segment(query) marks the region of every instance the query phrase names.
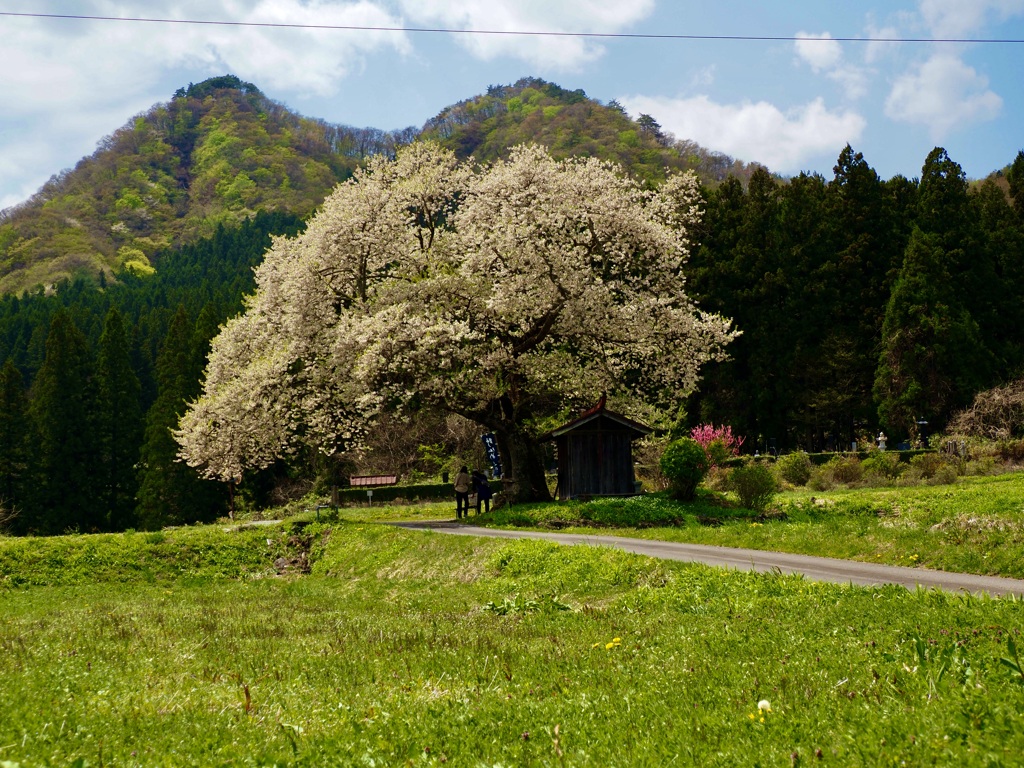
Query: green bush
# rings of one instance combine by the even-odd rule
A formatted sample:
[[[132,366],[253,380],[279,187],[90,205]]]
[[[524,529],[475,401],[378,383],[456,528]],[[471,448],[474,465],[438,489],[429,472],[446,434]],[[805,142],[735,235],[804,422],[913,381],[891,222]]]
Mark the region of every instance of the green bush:
[[[809,489],[817,491],[828,491],[834,489],[836,484],[827,466],[817,466],[812,472],[812,474],[808,481],[807,486]]]
[[[830,474],[833,481],[838,484],[849,484],[859,482],[863,477],[864,473],[864,469],[863,465],[857,456],[852,455],[847,457],[836,456],[826,464],[823,468],[826,472]]]
[[[727,461],[733,457],[732,452],[724,440],[720,438],[716,438],[707,445],[706,451],[712,466],[722,467]]]
[[[704,487],[712,491],[721,492],[726,492],[732,490],[731,483],[731,477],[732,467],[713,466],[710,470],[704,481]],[[735,466],[741,466],[740,463]]]
[[[739,497],[741,505],[754,511],[763,512],[771,502],[778,490],[778,484],[774,474],[768,466],[759,462],[752,462],[732,470],[730,482]]]
[[[933,485],[941,485],[952,484],[956,482],[959,475],[961,474],[958,469],[958,464],[950,462],[941,465],[934,475],[928,480],[928,484]]]
[[[934,452],[917,455],[911,458],[910,465],[912,470],[916,470],[920,477],[924,479],[931,479],[945,466],[949,464],[947,458],[939,453]]]
[[[1003,466],[997,462],[995,457],[991,456],[983,456],[967,462],[964,468],[963,474],[974,476],[987,476],[1001,474],[1004,470]]]
[[[796,486],[805,486],[809,481],[813,471],[813,465],[807,452],[799,451],[779,457],[775,464],[776,471],[780,479]]]
[[[676,440],[669,444],[662,455],[660,462],[661,470],[670,483],[673,496],[679,500],[693,500],[697,487],[710,470],[710,462],[704,449],[693,439],[685,437]]]
[[[863,471],[890,480],[894,480],[900,476],[906,467],[897,453],[885,451],[875,451],[862,462]]]
[[[1024,440],[1009,440],[1000,442],[997,447],[999,455],[1004,461],[1010,461],[1019,463],[1024,461]]]

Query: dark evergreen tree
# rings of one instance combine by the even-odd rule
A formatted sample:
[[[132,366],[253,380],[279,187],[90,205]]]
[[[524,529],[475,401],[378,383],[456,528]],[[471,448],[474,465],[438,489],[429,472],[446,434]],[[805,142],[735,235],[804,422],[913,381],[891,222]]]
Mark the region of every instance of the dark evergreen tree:
[[[138,460],[143,430],[140,383],[132,367],[128,336],[122,317],[115,308],[108,312],[99,344],[97,371],[98,393],[97,426],[100,449],[100,472],[101,494],[108,514],[108,527],[112,530],[122,530],[134,526],[134,513],[136,504],[137,476],[135,465]]]
[[[1019,220],[1024,223],[1024,151],[1019,151],[1016,157],[1010,167],[1007,177],[1009,185],[1009,190],[1015,211]]]
[[[736,253],[747,202],[745,191],[737,178],[730,177],[716,189],[702,189],[706,199],[705,214],[695,238],[696,243],[687,266],[688,287],[703,309],[733,317],[744,335],[730,345],[728,361],[708,364],[704,369],[702,385],[688,404],[689,422],[730,423],[743,434],[750,434],[754,418],[747,388],[749,380],[749,360],[745,353],[746,318],[741,316],[743,304],[734,300],[746,284],[746,277],[736,263]]]
[[[193,352],[192,369],[195,373],[198,381],[202,381],[212,341],[219,332],[222,316],[213,303],[209,301],[202,309],[196,322],[192,344]]]
[[[979,247],[979,261],[992,270],[993,274],[978,307],[971,307],[976,312],[985,347],[993,353],[996,381],[1005,381],[1020,377],[1024,371],[1024,338],[1019,330],[1024,326],[1024,304],[1021,300],[1024,295],[1024,219],[1019,219],[1004,191],[990,178],[978,185],[971,195],[971,214],[982,234]]]
[[[978,327],[958,297],[959,285],[952,280],[948,258],[940,235],[914,230],[888,305],[883,327],[882,346],[875,388],[879,417],[893,435],[916,435],[916,422],[923,417],[933,430],[944,424],[953,408],[963,405],[984,383],[983,372],[987,367],[986,353],[980,342]]]
[[[30,410],[38,433],[40,479],[37,500],[39,508],[36,519],[40,533],[55,534],[70,529],[85,532],[103,530],[106,521],[97,483],[99,449],[96,426],[96,390],[92,355],[86,337],[76,326],[67,311],[61,309],[54,315],[46,341],[46,355],[33,386]]]
[[[0,371],[0,527],[7,526],[16,531],[26,530],[31,525],[32,513],[29,503],[30,473],[33,467],[31,459],[31,424],[28,411],[29,403],[22,375],[9,357]]]
[[[185,409],[185,403],[199,394],[200,378],[196,368],[195,331],[183,306],[179,307],[172,320],[156,361],[158,396],[147,415],[144,445],[142,449],[138,513],[140,525],[150,529],[169,524],[179,524],[213,520],[225,510],[224,492],[216,482],[202,479],[196,471],[177,459],[178,447],[172,433]]]
[[[784,272],[781,268],[780,234],[780,184],[763,167],[752,174],[735,254],[735,269],[743,279],[744,285],[731,300],[736,310],[736,324],[744,333],[731,347],[738,360],[743,355],[749,360],[746,399],[752,409],[752,418],[746,433],[762,445],[783,447],[786,442],[788,416],[793,394],[786,381],[793,348],[783,333],[776,332],[777,324],[783,321],[788,297]]]
[[[835,423],[843,423],[853,397],[846,387],[836,386],[836,380],[844,381],[842,348],[824,351],[837,325],[833,315],[844,308],[834,282],[836,242],[833,219],[828,215],[829,189],[822,176],[801,174],[781,191],[781,215],[779,225],[780,256],[776,271],[782,304],[773,327],[765,325],[762,332],[776,336],[773,342],[779,350],[781,385],[788,392],[785,402],[787,431],[778,435],[780,450],[796,446],[819,447]]]
[[[839,156],[828,190],[828,202],[821,210],[828,225],[827,232],[814,239],[829,241],[831,252],[816,274],[809,275],[801,282],[809,296],[816,297],[817,325],[820,341],[814,359],[805,361],[804,369],[811,371],[812,384],[807,397],[830,439],[817,441],[841,446],[849,444],[866,427],[873,425],[875,417],[872,393],[883,321],[895,270],[898,266],[904,246],[894,234],[885,204],[883,184],[863,156],[847,145]]]

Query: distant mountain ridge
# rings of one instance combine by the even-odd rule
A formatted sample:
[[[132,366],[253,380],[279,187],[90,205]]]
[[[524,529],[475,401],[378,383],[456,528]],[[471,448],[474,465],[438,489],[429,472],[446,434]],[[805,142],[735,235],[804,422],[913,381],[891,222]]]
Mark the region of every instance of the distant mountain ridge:
[[[644,114],[632,120],[618,102],[601,103],[588,97],[582,90],[571,91],[538,78],[527,77],[507,86],[499,85],[489,87],[486,93],[451,105],[425,124],[420,137],[438,140],[462,158],[473,156],[478,162],[490,162],[504,155],[508,148],[526,142],[536,142],[546,146],[554,157],[592,156],[617,162],[637,178],[653,182],[662,181],[668,170],[693,170],[705,184],[714,184],[732,175],[747,181],[758,164],[745,164],[722,153],[711,151],[691,141],[678,139],[663,130],[653,117]]]
[[[234,226],[262,211],[279,211],[305,217],[370,154],[393,154],[397,147],[419,138],[435,139],[461,156],[488,162],[504,155],[511,146],[526,142],[542,143],[557,157],[587,155],[617,161],[638,178],[657,184],[669,169],[694,169],[706,184],[734,175],[746,180],[755,167],[666,134],[650,115],[633,121],[617,103],[602,104],[579,90],[571,91],[536,78],[524,78],[511,85],[490,86],[487,92],[445,108],[420,130],[413,127],[393,132],[337,125],[299,115],[266,97],[257,86],[227,74],[177,90],[169,102],[155,105],[105,138],[92,155],[50,179],[30,200],[0,213],[0,293],[18,293],[76,276],[111,277],[123,269],[143,275],[159,267],[150,261],[169,246],[186,244],[213,233],[219,225]]]
[[[227,75],[179,90],[168,103],[157,104],[101,141],[95,153],[50,179],[30,200],[0,214],[0,293],[12,293],[82,274],[113,273],[126,267],[142,274],[152,269],[148,259],[165,248],[212,234],[219,224],[236,225],[264,209],[308,216],[336,183],[348,177],[367,154],[394,151],[395,145],[414,139],[416,129],[393,133],[335,125],[299,115],[268,99],[256,86]]]

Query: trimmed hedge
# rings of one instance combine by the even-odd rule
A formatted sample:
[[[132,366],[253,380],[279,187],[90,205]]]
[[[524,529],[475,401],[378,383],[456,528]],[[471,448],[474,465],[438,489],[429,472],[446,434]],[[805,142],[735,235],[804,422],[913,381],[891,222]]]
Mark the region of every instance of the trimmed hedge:
[[[808,455],[812,464],[816,466],[824,465],[836,457],[844,457],[855,456],[862,461],[877,451],[860,451],[856,452],[835,452],[809,453]],[[899,456],[901,461],[908,462],[917,455],[937,453],[934,449],[892,450],[887,449],[885,453]],[[725,462],[723,466],[730,467],[742,466],[745,462],[750,460],[751,456],[732,458]],[[776,457],[767,454],[758,456],[755,460],[774,463]]]
[[[391,502],[401,499],[408,502],[437,502],[455,499],[455,489],[450,482],[425,482],[414,485],[382,485],[378,487],[352,487],[338,488],[338,502],[342,504],[352,504],[367,503],[367,490],[374,490],[374,503],[381,502]]]
[[[862,461],[871,455],[877,453],[877,451],[858,451],[856,453],[846,452],[813,453],[809,455],[811,462],[817,466],[825,464],[833,458],[837,456],[843,457],[844,456],[856,455],[858,459]],[[902,462],[908,462],[915,456],[930,453],[935,453],[936,451],[928,449],[902,450],[891,450],[887,449],[885,453],[891,455],[897,455]]]

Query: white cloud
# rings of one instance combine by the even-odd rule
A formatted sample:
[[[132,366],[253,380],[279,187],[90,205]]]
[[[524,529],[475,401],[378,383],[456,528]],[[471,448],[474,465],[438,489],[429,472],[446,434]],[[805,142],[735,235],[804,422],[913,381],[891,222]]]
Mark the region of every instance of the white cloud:
[[[938,37],[954,38],[968,35],[985,25],[990,17],[1003,21],[1015,15],[1024,13],[1024,0],[920,0],[920,12],[926,24],[933,34]]]
[[[303,94],[323,95],[335,92],[338,80],[360,65],[364,56],[382,48],[407,53],[411,50],[407,37],[401,33],[360,31],[287,29],[105,22],[80,22],[70,27],[67,22],[19,19],[8,23],[16,32],[4,39],[4,68],[19,73],[3,87],[18,105],[30,110],[61,104],[70,110],[93,105],[96,98],[121,98],[153,87],[167,67],[189,65],[214,75],[229,72],[271,89],[288,89]],[[148,3],[144,14],[127,2],[88,3],[77,11],[108,16],[136,16],[273,23],[361,26],[401,26],[401,21],[371,2],[330,2],[326,0],[263,0],[255,5],[237,0],[185,0],[175,3]],[[11,70],[12,62],[26,65],[18,70]]]
[[[136,114],[172,96],[165,82],[166,73],[179,67],[206,77],[230,73],[254,82],[269,93],[285,91],[297,95],[331,95],[345,76],[363,67],[366,56],[383,49],[406,55],[412,48],[404,33],[385,32],[175,25],[135,22],[79,22],[33,19],[4,19],[4,43],[0,53],[0,90],[6,110],[0,118],[0,171],[10,178],[31,180],[3,192],[3,207],[11,204],[16,194],[26,197],[55,172],[94,151],[96,142]],[[75,11],[87,15],[330,25],[401,27],[402,20],[370,0],[261,0],[255,3],[238,0],[186,0],[146,3],[145,9],[124,0],[102,0],[79,3]],[[41,139],[28,151],[25,136]]]
[[[828,78],[838,83],[849,98],[854,100],[862,97],[868,92],[869,74],[865,69],[854,66],[845,66],[833,70],[827,74]]]
[[[822,74],[840,85],[848,98],[853,99],[860,98],[867,93],[868,74],[864,69],[844,62],[842,45],[828,33],[814,34],[800,31],[795,35],[798,39],[794,44],[795,50],[800,61],[808,64],[815,73]]]
[[[832,38],[831,33],[813,34],[800,31],[796,34],[797,40],[794,45],[798,56],[812,67],[812,71],[819,72],[833,69],[839,64],[842,58],[842,49],[840,43]]]
[[[953,55],[936,54],[915,70],[901,76],[895,82],[885,105],[886,115],[896,121],[921,124],[928,127],[934,139],[938,139],[954,130],[968,124],[991,120],[1001,112],[1002,99],[988,88],[988,79]]]
[[[889,42],[880,42],[876,40],[865,44],[864,53],[864,61],[869,64],[875,63],[890,55],[900,47],[901,43]],[[876,27],[873,23],[869,23],[866,30],[866,37],[874,39],[896,39],[901,36],[900,31],[897,27],[893,26]]]
[[[736,105],[714,103],[706,96],[673,99],[634,96],[619,98],[620,102],[633,114],[648,113],[679,138],[691,139],[707,147],[747,161],[761,162],[776,172],[795,173],[802,170],[802,164],[823,154],[836,155],[846,143],[857,143],[866,125],[864,117],[852,111],[830,112],[820,98],[786,112],[767,102],[747,103]]]
[[[691,86],[695,89],[705,89],[709,87],[715,82],[717,71],[716,65],[712,64],[699,69],[695,71],[691,80]]]
[[[382,49],[393,49],[402,54],[411,53],[411,46],[405,33],[363,30],[284,30],[280,29],[221,27],[210,33],[202,45],[192,46],[186,55],[222,65],[244,78],[253,80],[271,89],[293,90],[305,95],[328,95],[337,91],[338,81],[362,66],[366,55]],[[235,0],[224,0],[224,17],[259,23],[305,24],[327,26],[381,27],[402,27],[402,21],[372,2],[333,2],[325,0],[263,0],[250,9],[251,4]]]
[[[554,0],[409,0],[401,0],[401,7],[411,22],[452,28],[497,31],[572,32],[618,32],[649,15],[654,9],[654,0]],[[605,48],[597,40],[575,37],[526,36],[496,34],[492,35],[455,35],[456,41],[473,55],[486,61],[501,57],[513,57],[537,66],[576,70],[603,55]]]

